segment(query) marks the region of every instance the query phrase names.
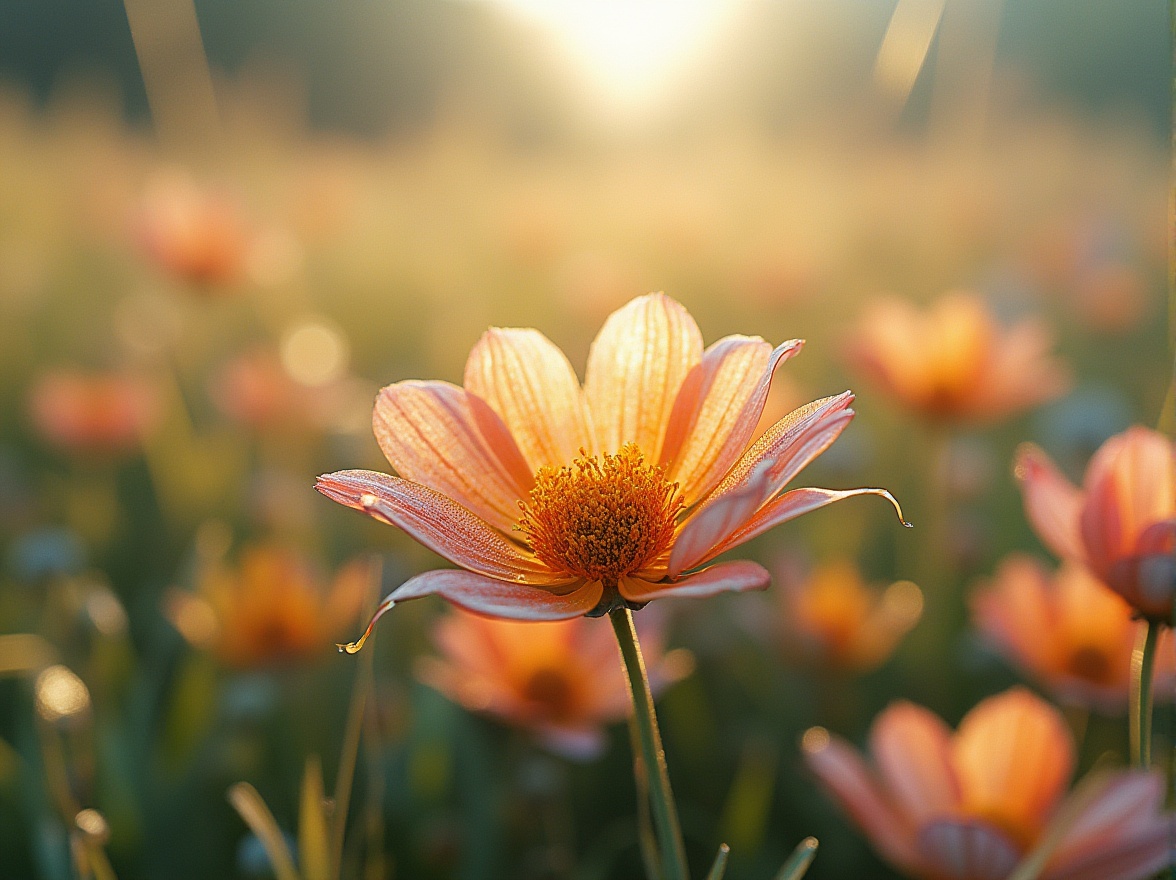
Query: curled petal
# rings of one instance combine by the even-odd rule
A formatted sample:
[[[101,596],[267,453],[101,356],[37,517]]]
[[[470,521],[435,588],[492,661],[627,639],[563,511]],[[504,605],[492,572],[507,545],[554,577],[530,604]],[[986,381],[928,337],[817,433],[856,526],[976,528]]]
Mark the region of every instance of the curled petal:
[[[448,383],[406,381],[384,387],[378,396],[373,413],[373,432],[384,454],[400,476],[455,499],[488,523],[508,533],[518,518],[518,500],[526,497],[534,479],[515,443],[499,417],[483,401],[463,389]]]
[[[850,391],[840,395],[813,402],[781,419],[746,452],[719,485],[686,521],[671,553],[668,572],[673,577],[713,556],[713,551],[738,531],[806,465],[832,443],[852,418],[854,412],[848,408],[854,397]]]
[[[557,621],[582,616],[599,602],[603,591],[599,582],[581,583],[569,591],[558,593],[551,590],[519,583],[509,583],[462,570],[442,569],[426,572],[411,578],[387,596],[378,607],[361,637],[353,643],[337,646],[344,652],[353,654],[361,650],[381,616],[400,603],[435,594],[466,610],[491,617],[525,621]]]
[[[769,352],[768,344],[759,338],[732,336],[718,341],[705,351],[700,362],[688,374],[675,402],[661,455],[662,464],[669,467],[667,479],[679,482],[684,500],[689,505],[715,487],[747,447],[763,412],[773,376],[778,366],[801,350],[804,340],[792,339]]]
[[[316,483],[316,489],[334,501],[364,512],[376,519],[399,527],[425,546],[457,565],[485,576],[518,583],[553,585],[570,581],[554,574],[530,555],[504,538],[486,523],[452,500],[427,487],[395,477],[370,471],[352,470],[321,476]]]
[[[584,392],[590,409],[599,451],[614,452],[627,442],[635,442],[651,462],[659,460],[662,442],[674,403],[684,379],[702,355],[702,338],[696,323],[683,306],[661,293],[653,293],[633,300],[609,316],[593,343],[589,355],[585,377]]]
[[[1059,557],[1084,561],[1085,555],[1079,530],[1079,518],[1083,503],[1083,493],[1061,474],[1046,454],[1032,443],[1020,446],[1016,456],[1015,474],[1020,482],[1026,515],[1041,541]]]
[[[762,489],[767,495],[765,503],[832,443],[853,417],[853,412],[849,407],[855,396],[847,390],[841,394],[811,402],[780,419],[749,449],[742,455],[703,506],[726,493],[739,490],[748,485],[759,472],[767,473],[768,479]]]
[[[724,592],[736,592],[766,588],[770,582],[770,574],[766,569],[756,563],[748,561],[734,561],[713,566],[676,581],[653,583],[632,577],[621,577],[618,587],[622,596],[629,601],[641,603],[660,598],[680,597],[701,598]]]
[[[707,560],[742,544],[783,523],[841,500],[864,495],[878,496],[890,502],[903,526],[910,528],[911,524],[905,520],[899,503],[889,491],[879,488],[860,488],[845,490],[834,490],[812,487],[794,489],[781,495],[758,510],[747,523],[706,556]]]
[[[517,443],[532,473],[542,466],[562,466],[577,457],[581,448],[592,451],[591,435],[581,389],[574,371],[564,354],[542,334],[533,329],[493,328],[485,332],[471,352],[465,368],[464,387],[487,403],[499,414]]]
[[[496,618],[527,621],[558,621],[580,616],[593,609],[599,602],[603,591],[600,582],[579,582],[563,586],[559,592],[522,583],[509,583],[465,571],[444,569],[424,573],[409,580],[388,597],[397,603],[435,594],[468,611]]]
[[[1006,834],[990,823],[979,820],[944,820],[929,823],[920,833],[918,839],[919,854],[934,876],[946,880],[1006,880],[1018,863],[1018,849]]]

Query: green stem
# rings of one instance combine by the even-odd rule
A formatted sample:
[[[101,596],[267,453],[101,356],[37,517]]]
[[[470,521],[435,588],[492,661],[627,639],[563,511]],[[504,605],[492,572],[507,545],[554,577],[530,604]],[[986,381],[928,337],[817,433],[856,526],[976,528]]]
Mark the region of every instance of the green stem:
[[[1148,619],[1141,645],[1137,646],[1132,656],[1131,671],[1131,707],[1129,719],[1131,739],[1131,756],[1133,766],[1146,769],[1151,765],[1151,726],[1153,702],[1152,682],[1156,651],[1162,625],[1160,621]]]
[[[628,608],[615,608],[609,614],[620,651],[634,706],[634,716],[643,759],[646,769],[653,777],[650,792],[662,856],[661,863],[666,880],[689,880],[682,836],[670,784],[667,767],[648,679],[631,613]]]

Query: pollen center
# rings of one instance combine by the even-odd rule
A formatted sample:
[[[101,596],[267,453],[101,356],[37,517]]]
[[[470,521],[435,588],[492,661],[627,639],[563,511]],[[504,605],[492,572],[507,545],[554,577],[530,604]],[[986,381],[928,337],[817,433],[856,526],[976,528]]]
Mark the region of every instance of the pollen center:
[[[570,467],[541,467],[527,502],[521,502],[520,528],[537,557],[554,571],[614,585],[621,576],[641,570],[672,544],[676,518],[682,507],[677,485],[666,482],[660,467],[646,464],[641,450],[634,444],[627,444],[616,453],[577,458]]]

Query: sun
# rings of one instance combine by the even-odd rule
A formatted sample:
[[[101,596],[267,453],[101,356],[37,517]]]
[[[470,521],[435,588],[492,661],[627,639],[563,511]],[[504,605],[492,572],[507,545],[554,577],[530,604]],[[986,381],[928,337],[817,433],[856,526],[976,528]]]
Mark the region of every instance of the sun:
[[[680,74],[707,49],[741,0],[489,0],[546,32],[602,98],[618,109],[643,109],[663,96]]]

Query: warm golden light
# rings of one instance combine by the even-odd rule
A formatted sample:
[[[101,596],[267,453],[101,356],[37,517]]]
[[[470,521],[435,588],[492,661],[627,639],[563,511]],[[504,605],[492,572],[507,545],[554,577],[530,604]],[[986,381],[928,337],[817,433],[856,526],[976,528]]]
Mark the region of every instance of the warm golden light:
[[[735,8],[737,0],[497,0],[502,4],[550,34],[580,69],[612,102],[638,108],[658,97],[671,82],[708,45]]]

